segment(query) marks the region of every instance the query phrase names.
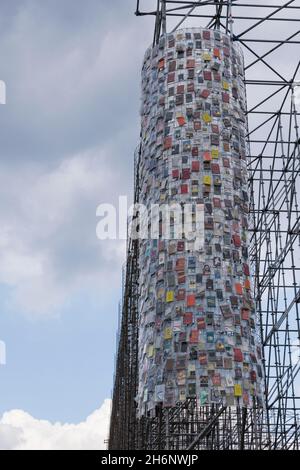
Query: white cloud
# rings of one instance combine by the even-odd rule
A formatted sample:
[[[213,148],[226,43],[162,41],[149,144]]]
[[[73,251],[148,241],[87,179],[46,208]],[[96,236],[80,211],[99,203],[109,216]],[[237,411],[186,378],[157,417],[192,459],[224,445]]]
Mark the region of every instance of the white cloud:
[[[52,423],[48,421],[36,419],[29,414],[21,410],[14,410],[4,413],[0,421],[0,450],[98,450],[105,449],[106,445],[104,442],[108,436],[111,403],[111,399],[106,399],[100,408],[94,411],[85,421],[78,424],[72,424]]]

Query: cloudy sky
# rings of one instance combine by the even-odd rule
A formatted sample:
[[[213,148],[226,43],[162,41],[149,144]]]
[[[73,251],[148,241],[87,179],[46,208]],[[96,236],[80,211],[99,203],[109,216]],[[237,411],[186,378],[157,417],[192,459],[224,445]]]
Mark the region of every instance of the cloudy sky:
[[[0,179],[0,339],[6,343],[7,364],[0,367],[0,448],[99,448],[106,437],[114,363],[114,355],[121,282],[121,268],[125,258],[124,241],[99,241],[96,236],[96,207],[103,202],[116,203],[120,193],[132,197],[133,152],[139,137],[139,102],[140,68],[145,50],[152,39],[153,19],[134,17],[135,0],[87,0],[83,2],[71,0],[0,0],[0,79],[5,81],[7,88],[7,104],[0,107],[1,138]]]
[[[103,441],[109,413],[108,399],[111,393],[122,264],[124,260],[124,241],[100,242],[96,236],[96,207],[103,202],[115,203],[119,194],[131,196],[133,151],[138,142],[139,128],[139,73],[144,51],[151,39],[150,21],[138,21],[134,15],[134,1],[88,0],[84,3],[72,0],[2,0],[0,20],[0,79],[5,81],[7,89],[7,104],[0,107],[1,137],[0,182],[0,212],[1,216],[0,247],[0,339],[6,343],[7,365],[0,367],[0,442],[0,448],[43,446],[41,435],[54,446],[65,444],[59,436],[66,433],[65,446],[70,445],[68,433],[71,429],[58,425],[58,437],[51,422],[74,423],[76,434],[73,446],[100,446]],[[90,425],[93,430],[86,432]]]

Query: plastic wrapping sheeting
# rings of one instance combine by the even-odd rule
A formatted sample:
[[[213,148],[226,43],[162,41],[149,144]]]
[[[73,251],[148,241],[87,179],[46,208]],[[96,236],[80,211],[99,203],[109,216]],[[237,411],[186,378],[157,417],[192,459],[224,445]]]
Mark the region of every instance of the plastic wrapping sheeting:
[[[189,397],[197,397],[199,404],[220,403],[245,406],[262,405],[263,379],[260,344],[257,338],[256,317],[251,288],[247,241],[249,196],[247,192],[245,94],[243,79],[243,58],[239,47],[218,31],[191,28],[162,37],[159,44],[146,52],[142,73],[142,98],[141,109],[142,127],[139,178],[141,184],[140,201],[150,212],[152,204],[195,203],[202,205],[204,213],[202,243],[197,247],[195,241],[198,228],[192,219],[193,238],[172,238],[177,228],[176,216],[170,219],[170,239],[145,239],[140,241],[139,384],[137,400],[140,415],[151,412],[159,402],[168,407]],[[158,213],[159,231],[165,228],[165,222]]]

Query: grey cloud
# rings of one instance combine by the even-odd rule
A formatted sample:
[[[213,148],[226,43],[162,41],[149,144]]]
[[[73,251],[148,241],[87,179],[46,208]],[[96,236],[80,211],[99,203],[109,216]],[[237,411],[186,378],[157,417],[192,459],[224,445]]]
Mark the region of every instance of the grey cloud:
[[[124,242],[100,242],[96,237],[96,206],[102,202],[116,203],[119,194],[131,194],[132,188],[133,154],[139,134],[139,100],[140,66],[144,51],[151,35],[146,26],[149,22],[138,22],[134,16],[134,2],[89,0],[84,4],[68,0],[61,1],[47,0],[28,0],[4,3],[1,13],[0,27],[0,53],[3,58],[1,76],[7,85],[7,105],[0,108],[1,140],[0,181],[0,210],[2,224],[0,234],[1,262],[0,281],[13,287],[14,299],[23,310],[35,312],[58,309],[76,289],[105,289],[106,283],[117,286],[124,257]],[[81,174],[74,178],[76,170]]]
[[[117,284],[120,277],[120,268],[125,255],[124,241],[114,240],[99,241],[96,236],[96,209],[99,204],[108,202],[117,205],[119,191],[126,189],[120,172],[112,168],[107,154],[116,152],[116,148],[113,144],[104,148],[97,148],[75,155],[64,160],[51,171],[44,171],[32,164],[29,175],[25,168],[22,179],[20,173],[16,176],[13,169],[0,172],[0,183],[2,228],[0,234],[0,281],[15,288],[14,295],[19,306],[26,311],[36,313],[44,313],[52,309],[56,310],[68,300],[68,296],[80,291],[91,289],[97,292]],[[6,187],[7,181],[15,181],[17,186]]]
[[[145,30],[145,23],[137,21],[133,14],[133,4],[118,1],[110,2],[90,0],[83,5],[78,2],[64,0],[63,2],[43,1],[18,2],[18,9],[15,5],[10,9],[6,6],[10,27],[6,27],[0,36],[0,54],[8,59],[2,62],[2,77],[7,83],[8,102],[5,111],[1,110],[0,119],[3,132],[1,152],[12,160],[19,161],[25,159],[50,160],[60,159],[62,154],[70,154],[104,142],[114,135],[119,135],[120,131],[126,131],[122,136],[126,145],[128,137],[137,136],[139,101],[139,68],[146,42],[150,36]]]

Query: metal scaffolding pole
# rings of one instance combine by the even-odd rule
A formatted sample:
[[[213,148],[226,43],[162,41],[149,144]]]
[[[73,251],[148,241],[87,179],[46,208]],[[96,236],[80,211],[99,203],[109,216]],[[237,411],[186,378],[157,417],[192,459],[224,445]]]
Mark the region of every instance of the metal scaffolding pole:
[[[246,60],[247,117],[249,132],[247,136],[251,227],[249,252],[254,280],[254,295],[262,345],[265,376],[265,407],[248,409],[242,407],[210,406],[199,406],[196,399],[190,398],[170,408],[157,408],[154,416],[137,419],[135,398],[137,390],[138,372],[137,354],[138,342],[138,243],[129,238],[125,287],[121,327],[114,386],[109,445],[109,449],[196,449],[300,449],[300,397],[298,392],[300,380],[300,284],[299,278],[300,224],[299,193],[300,189],[300,160],[299,111],[296,107],[295,89],[299,83],[299,68],[298,55],[294,48],[299,45],[300,0],[293,0],[265,5],[261,3],[235,0],[201,1],[158,0],[156,10],[147,11],[147,1],[138,0],[136,10],[138,16],[155,16],[153,44],[157,44],[161,36],[191,21],[200,25],[225,32],[244,49]],[[137,203],[139,190],[138,171],[135,171],[135,200]],[[282,54],[289,55],[289,66],[286,70],[281,64]],[[277,27],[266,28],[266,24]]]

